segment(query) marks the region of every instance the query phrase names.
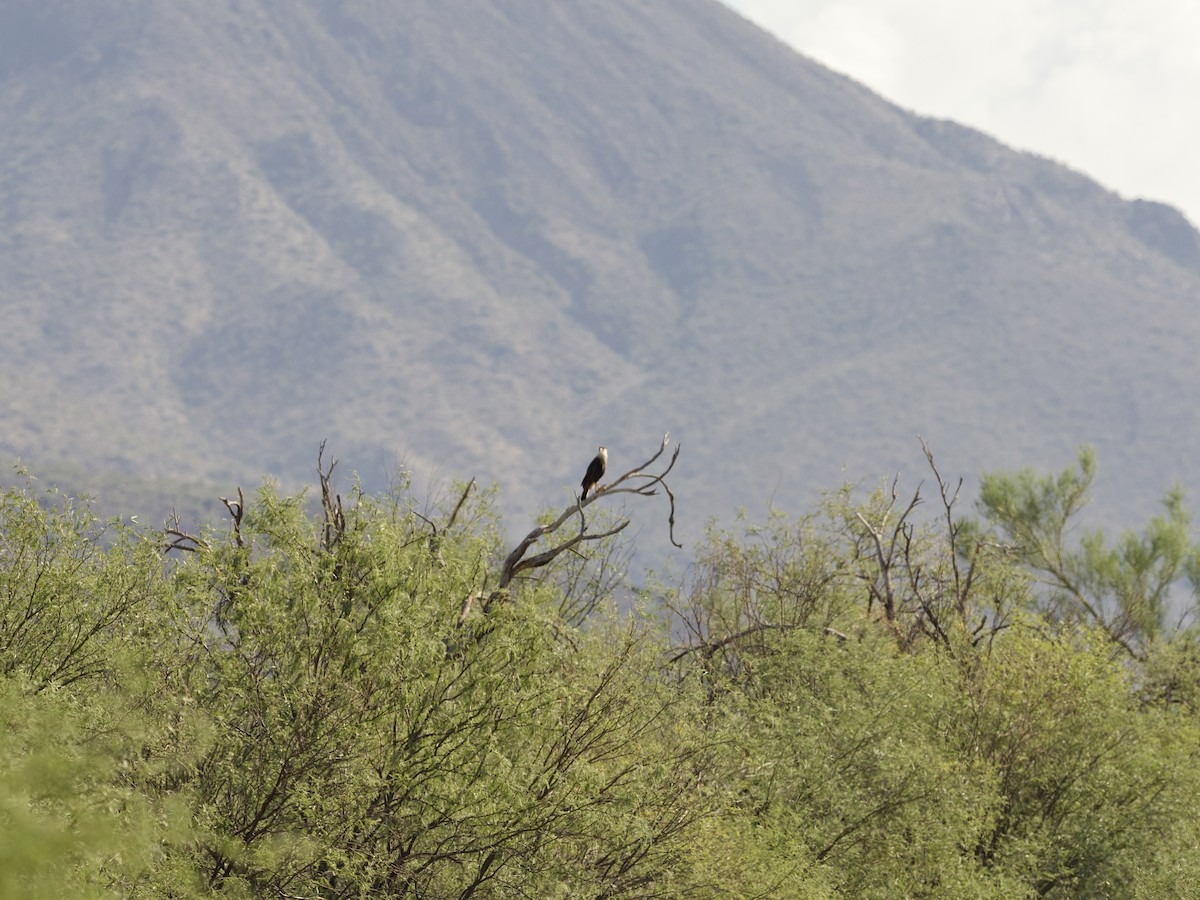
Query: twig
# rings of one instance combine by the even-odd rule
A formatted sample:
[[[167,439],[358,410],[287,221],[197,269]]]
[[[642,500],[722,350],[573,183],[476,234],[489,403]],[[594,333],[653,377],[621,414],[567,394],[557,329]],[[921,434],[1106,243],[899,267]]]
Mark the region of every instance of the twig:
[[[164,528],[164,534],[168,539],[163,546],[163,552],[168,553],[173,550],[178,550],[182,552],[198,552],[210,550],[210,545],[205,539],[182,530],[180,520],[177,511],[173,508]]]
[[[339,460],[332,457],[327,469],[323,465],[323,456],[327,441],[322,440],[319,449],[317,470],[321,488],[324,519],[322,546],[326,550],[332,550],[344,535],[346,527],[341,495],[332,493],[332,474]]]
[[[236,545],[240,548],[244,547],[244,544],[241,532],[241,525],[245,510],[244,494],[240,486],[238,488],[238,497],[237,501],[233,501],[227,498],[223,497],[218,498],[226,507],[233,521],[233,531]]]

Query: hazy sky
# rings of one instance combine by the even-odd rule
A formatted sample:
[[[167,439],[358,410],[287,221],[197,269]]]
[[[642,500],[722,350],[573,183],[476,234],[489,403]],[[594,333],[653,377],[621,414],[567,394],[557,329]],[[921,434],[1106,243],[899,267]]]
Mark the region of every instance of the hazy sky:
[[[1200,227],[1200,3],[1195,0],[886,0],[724,0],[730,6],[812,58],[859,81],[905,108],[973,126],[1016,148],[1030,150],[1065,163],[1127,197],[1145,197],[1173,204]]]

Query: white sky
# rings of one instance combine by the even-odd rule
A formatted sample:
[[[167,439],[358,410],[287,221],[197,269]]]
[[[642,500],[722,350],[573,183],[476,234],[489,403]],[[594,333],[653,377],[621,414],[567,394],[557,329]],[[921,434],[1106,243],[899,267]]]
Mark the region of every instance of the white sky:
[[[1006,144],[1064,162],[1124,196],[1160,200],[1181,209],[1200,227],[1200,1],[1184,0],[724,0],[730,6],[808,56],[851,77],[904,108],[978,128]]]

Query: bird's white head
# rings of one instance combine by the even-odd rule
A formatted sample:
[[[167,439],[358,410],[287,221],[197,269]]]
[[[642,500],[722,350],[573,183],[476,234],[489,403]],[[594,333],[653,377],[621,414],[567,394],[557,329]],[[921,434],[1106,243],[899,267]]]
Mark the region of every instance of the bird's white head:
[[[598,455],[607,463],[607,448],[601,445],[598,449]]]

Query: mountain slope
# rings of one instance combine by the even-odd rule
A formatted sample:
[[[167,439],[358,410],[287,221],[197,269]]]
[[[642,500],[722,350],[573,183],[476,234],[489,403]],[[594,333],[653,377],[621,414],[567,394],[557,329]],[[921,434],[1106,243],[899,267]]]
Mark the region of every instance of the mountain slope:
[[[1186,449],[1200,430],[1185,389],[1200,377],[1200,241],[1187,221],[1161,204],[1125,201],[1080,175],[954,124],[916,117],[783,47],[716,3],[613,0],[570,8],[544,0],[371,2],[153,1],[36,4],[23,0],[0,11],[0,157],[0,305],[0,450],[26,458],[128,472],[253,482],[263,472],[305,478],[322,437],[375,484],[400,462],[434,478],[474,474],[501,482],[510,510],[564,500],[598,443],[607,443],[620,470],[669,431],[686,444],[678,482],[689,522],[770,496],[791,507],[840,479],[915,467],[921,433],[952,471],[1026,463],[1060,465],[1078,442],[1091,441],[1125,493],[1152,498],[1174,480],[1196,483],[1200,466]]]

